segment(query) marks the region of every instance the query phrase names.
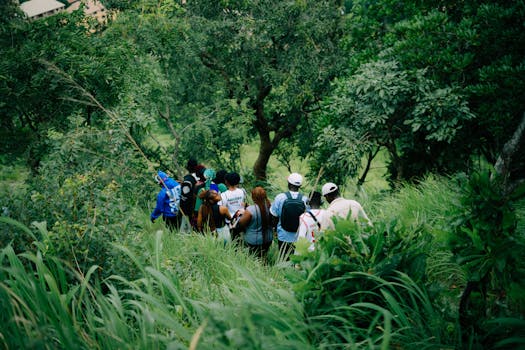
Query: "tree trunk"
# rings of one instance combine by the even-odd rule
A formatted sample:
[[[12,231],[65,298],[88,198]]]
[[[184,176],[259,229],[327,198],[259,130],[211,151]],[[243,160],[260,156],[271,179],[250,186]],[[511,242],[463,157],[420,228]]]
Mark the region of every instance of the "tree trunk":
[[[371,167],[371,163],[380,150],[380,146],[379,148],[378,146],[374,152],[370,151],[368,152],[367,163],[363,172],[357,183],[358,190],[360,190],[365,181],[369,171]]]
[[[264,137],[264,135],[260,135],[260,143],[258,155],[253,167],[255,178],[256,180],[260,180],[265,181],[267,178],[267,166],[270,158],[275,148],[269,137]]]
[[[522,178],[509,183],[509,179],[512,166],[513,157],[518,150],[522,140],[525,130],[525,112],[520,123],[509,140],[505,144],[494,166],[495,172],[490,180],[494,180],[496,174],[502,178],[504,187],[504,192],[508,194],[517,188],[525,180]]]
[[[276,136],[273,143],[270,137],[270,128],[264,114],[264,101],[270,92],[272,87],[268,85],[264,85],[261,78],[258,82],[258,93],[253,105],[255,117],[254,125],[259,135],[260,143],[258,156],[253,167],[255,179],[265,181],[267,178],[267,167],[270,157],[277,146],[279,141],[275,142]]]
[[[391,161],[393,170],[395,171],[395,178],[392,178],[393,183],[394,187],[398,187],[398,186],[401,182],[403,180],[404,170],[403,165],[399,156],[398,157],[397,148],[394,142],[393,141],[385,144],[386,147],[390,156]]]

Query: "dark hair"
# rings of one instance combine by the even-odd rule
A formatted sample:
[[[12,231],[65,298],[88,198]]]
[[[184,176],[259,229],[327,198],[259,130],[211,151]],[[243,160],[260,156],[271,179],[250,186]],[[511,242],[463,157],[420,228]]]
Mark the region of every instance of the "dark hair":
[[[190,173],[192,173],[196,171],[196,167],[198,164],[197,160],[195,158],[191,158],[187,161],[186,168]]]
[[[211,232],[216,229],[215,222],[213,216],[212,206],[220,201],[220,195],[216,192],[212,190],[206,190],[199,193],[199,198],[202,199],[202,204],[200,208],[202,221],[202,228],[207,226]]]
[[[290,183],[288,183],[288,188],[290,191],[294,191],[295,192],[299,191],[300,188],[301,187]]]
[[[320,207],[322,203],[322,196],[320,192],[316,191],[312,191],[309,196],[309,204],[312,205],[318,206]]]
[[[204,165],[200,164],[195,167],[195,171],[196,175],[199,180],[203,181],[205,180],[204,176],[204,172],[206,169]]]
[[[231,173],[226,174],[225,177],[226,182],[231,186],[234,186],[239,184],[240,180],[240,176],[238,173],[234,172],[229,172]]]
[[[227,174],[227,171],[223,169],[222,169],[218,171],[217,171],[215,179],[213,181],[217,184],[224,184],[225,182],[225,178]]]

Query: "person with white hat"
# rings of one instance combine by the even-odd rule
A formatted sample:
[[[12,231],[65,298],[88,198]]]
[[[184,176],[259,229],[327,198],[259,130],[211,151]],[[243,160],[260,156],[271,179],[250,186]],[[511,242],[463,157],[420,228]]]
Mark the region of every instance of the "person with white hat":
[[[361,218],[367,221],[369,225],[373,225],[359,202],[341,197],[338,186],[334,183],[328,182],[322,186],[322,194],[330,205],[327,209],[327,215],[325,216],[326,220],[322,224],[322,226],[329,229],[333,229],[335,228],[333,220],[334,217],[345,219],[351,219],[356,221]]]
[[[297,230],[299,226],[299,217],[306,210],[308,198],[300,193],[299,190],[303,181],[303,177],[297,173],[292,173],[287,177],[288,187],[288,191],[277,195],[270,208],[270,213],[275,219],[280,255],[286,258],[293,252],[294,247],[294,243],[297,239]]]

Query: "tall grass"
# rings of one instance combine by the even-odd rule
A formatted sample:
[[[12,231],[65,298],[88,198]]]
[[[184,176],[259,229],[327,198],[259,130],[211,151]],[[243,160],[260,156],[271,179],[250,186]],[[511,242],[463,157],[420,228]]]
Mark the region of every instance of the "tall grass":
[[[338,348],[345,347],[353,349],[388,349],[392,348],[415,349],[453,349],[457,334],[454,325],[447,323],[436,308],[427,292],[408,276],[403,273],[398,273],[396,278],[387,280],[364,272],[352,272],[325,282],[330,283],[361,283],[365,282],[371,287],[366,290],[357,290],[348,298],[355,301],[346,305],[334,303],[332,309],[325,309],[323,313],[309,318],[310,330],[315,336],[313,341],[319,344],[319,348]]]
[[[459,209],[459,183],[452,179],[429,176],[417,186],[405,186],[390,195],[383,194],[380,201],[371,197],[365,208],[374,222],[374,232],[389,235],[399,232],[409,238],[423,237],[422,232],[435,238],[428,250],[422,251],[427,258],[425,283],[397,271],[388,277],[374,273],[378,266],[392,263],[387,251],[385,260],[360,271],[353,270],[325,279],[310,279],[302,282],[317,284],[324,294],[319,297],[328,300],[318,312],[309,313],[316,300],[300,299],[297,286],[289,276],[305,272],[286,265],[265,264],[236,244],[225,244],[208,235],[168,232],[160,222],[149,224],[135,237],[135,245],[117,247],[127,257],[126,268],[135,269],[128,276],[140,276],[136,278],[114,275],[102,281],[94,278],[99,267],[95,266],[81,274],[64,262],[38,252],[17,254],[8,246],[0,250],[0,348],[79,349],[372,349],[448,349],[460,344],[456,322],[459,287],[465,283],[465,273],[451,258],[443,243]],[[311,262],[312,275],[326,268],[336,270],[341,265],[363,257],[349,255],[343,263],[326,253],[320,265]],[[341,299],[329,299],[331,293],[342,293]],[[420,242],[414,242],[409,248],[419,249]]]
[[[211,237],[196,235],[165,235],[159,232],[146,242],[152,247],[151,264],[144,264],[132,253],[122,246],[144,277],[132,281],[115,275],[100,284],[90,278],[97,268],[93,267],[84,275],[77,274],[65,264],[38,254],[15,254],[11,247],[4,248],[0,255],[2,266],[0,273],[1,312],[0,339],[3,348],[84,349],[159,349],[206,348],[223,349],[240,348],[263,349],[309,349],[308,339],[301,306],[295,298],[289,285],[276,270],[263,265],[243,250],[234,246],[225,246]],[[66,276],[74,274],[76,283],[68,285]]]
[[[370,215],[374,220],[381,221],[388,221],[394,218],[398,221],[399,225],[408,229],[413,229],[422,227],[434,234],[438,238],[447,238],[442,236],[443,232],[449,231],[452,222],[457,216],[461,209],[460,196],[461,189],[459,179],[438,176],[436,175],[429,175],[416,185],[405,185],[400,188],[391,194],[384,195],[382,198],[376,198],[370,205]]]
[[[463,210],[460,200],[462,195],[462,180],[461,176],[453,177],[446,177],[434,175],[428,175],[416,185],[405,185],[381,199],[376,198],[371,204],[370,216],[376,221],[388,222],[393,220],[400,231],[409,233],[418,231],[426,233],[432,237],[432,243],[425,252],[426,256],[426,278],[429,289],[433,294],[433,304],[442,310],[445,317],[452,319],[457,316],[459,296],[466,283],[466,273],[453,258],[448,246],[448,242],[456,220]]]

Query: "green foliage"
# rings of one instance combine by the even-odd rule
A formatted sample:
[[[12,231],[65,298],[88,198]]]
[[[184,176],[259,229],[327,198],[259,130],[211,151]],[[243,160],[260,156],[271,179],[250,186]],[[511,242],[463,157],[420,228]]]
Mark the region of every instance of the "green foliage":
[[[45,248],[42,253],[61,258],[75,265],[79,271],[87,271],[93,264],[101,267],[100,274],[105,277],[117,272],[130,277],[135,275],[134,270],[127,270],[129,266],[112,246],[111,242],[125,242],[133,246],[133,237],[143,224],[144,218],[137,213],[136,207],[140,198],[146,198],[148,193],[155,193],[153,181],[148,182],[144,176],[149,177],[144,166],[127,143],[126,137],[117,130],[102,131],[92,128],[84,127],[67,134],[53,133],[49,138],[54,141],[50,146],[53,151],[43,162],[38,174],[28,179],[29,186],[11,194],[2,200],[2,206],[9,208],[10,215],[28,225],[34,222],[40,222],[40,227],[46,231],[44,242]],[[16,228],[2,225],[2,242],[6,244],[8,239],[19,252],[29,248],[30,239]]]
[[[431,176],[416,187],[406,185],[390,196],[385,195],[371,206],[375,226],[338,220],[335,229],[319,237],[315,251],[291,257],[296,262],[295,269],[263,265],[240,246],[223,244],[212,237],[195,234],[162,233],[157,223],[133,232],[135,245],[119,235],[119,245],[104,241],[111,247],[117,274],[103,280],[99,278],[100,266],[94,265],[79,273],[78,267],[53,257],[54,247],[69,244],[54,239],[67,228],[47,230],[43,223],[36,223],[33,231],[4,217],[1,221],[22,231],[30,238],[35,254],[27,252],[17,255],[10,247],[0,251],[0,299],[2,340],[7,348],[39,346],[46,348],[61,348],[66,344],[71,348],[187,348],[194,343],[200,348],[283,348],[306,349],[347,346],[353,348],[452,348],[469,347],[458,338],[457,314],[458,288],[464,286],[464,273],[443,249],[443,234],[452,227],[451,216],[459,210],[458,194],[463,182]],[[493,347],[518,346],[523,338],[520,320],[516,316],[523,290],[516,282],[508,289],[507,318],[492,318],[484,343]],[[61,187],[79,198],[85,189],[81,177],[68,176]],[[75,248],[79,252],[85,241],[70,225],[71,234],[62,236],[64,241],[74,237],[81,241]],[[52,204],[53,212],[74,214],[73,207],[63,204],[64,209]],[[91,182],[93,197],[98,198],[99,183]],[[76,212],[87,216],[88,209],[77,206]],[[124,187],[131,184],[118,178],[114,182]],[[111,194],[125,201],[118,189]],[[102,144],[98,144],[99,153],[103,151]],[[284,279],[285,274],[294,285]]]
[[[432,156],[445,145],[452,145],[460,136],[458,132],[473,116],[463,98],[452,88],[436,88],[435,83],[427,78],[425,70],[406,71],[402,69],[397,61],[380,60],[361,65],[352,76],[336,81],[332,97],[326,100],[326,107],[323,112],[326,116],[322,118],[319,127],[323,129],[316,144],[313,168],[327,167],[329,176],[335,173],[340,182],[356,175],[362,164],[363,157],[373,158],[376,150],[383,148],[388,151],[390,158],[390,178],[394,181],[421,175],[425,172],[404,161],[417,142],[426,141],[425,149],[419,152],[426,153],[425,159],[429,159],[431,165],[438,163]],[[420,160],[416,164],[425,163]]]
[[[468,168],[472,154],[481,154],[493,162],[524,111],[523,85],[524,9],[522,1],[423,1],[411,2],[358,0],[344,3],[325,1],[188,1],[107,1],[122,12],[105,28],[86,21],[78,14],[63,14],[32,22],[24,21],[12,0],[0,4],[0,97],[2,166],[24,152],[33,169],[24,185],[11,184],[25,177],[2,173],[0,204],[3,216],[0,221],[0,298],[0,342],[4,348],[291,348],[350,347],[413,348],[506,347],[523,345],[523,242],[514,201],[521,193],[506,198],[486,174],[476,174],[468,184],[456,178],[422,178],[427,171],[449,172]],[[249,185],[264,177],[271,154],[292,170],[294,153],[307,157],[313,147],[312,173],[323,169],[324,179],[342,184],[367,166],[380,149],[390,154],[392,180],[420,178],[418,187],[398,185],[396,193],[375,193],[369,204],[375,227],[339,221],[336,230],[321,237],[313,254],[298,244],[297,270],[285,271],[295,283],[293,289],[277,267],[263,266],[235,245],[223,246],[210,237],[153,234],[163,223],[148,224],[145,209],[158,189],[149,177],[155,161],[175,173],[190,155],[220,168],[240,169]],[[255,173],[242,168],[240,148],[258,134],[261,147]],[[147,133],[159,125],[173,135],[166,148]],[[458,203],[458,187],[466,186],[465,202]],[[521,176],[521,158],[511,177]],[[458,291],[466,288],[458,308]],[[277,181],[266,189],[277,193]],[[446,248],[443,238],[452,231]]]
[[[105,6],[109,9],[114,9],[120,11],[132,9],[136,8],[142,1],[138,0],[104,0],[103,2]]]
[[[336,183],[345,183],[348,179],[357,175],[361,165],[362,159],[365,153],[370,147],[366,139],[359,135],[355,129],[342,125],[337,128],[330,126],[323,129],[316,142],[314,149],[314,156],[310,162],[311,173],[314,173],[322,168],[323,172],[322,178],[327,181],[332,181]]]
[[[520,280],[520,262],[523,257],[521,247],[524,243],[520,233],[516,232],[517,221],[513,207],[512,198],[508,198],[502,195],[499,187],[490,180],[490,172],[486,171],[473,174],[466,185],[464,201],[465,212],[457,223],[456,233],[451,238],[450,244],[461,263],[467,268],[469,279],[473,281],[479,281],[488,275],[492,276],[491,288],[504,289],[512,283]]]
[[[314,252],[293,258],[299,263],[300,271],[295,274],[296,281],[295,291],[303,303],[309,320],[315,327],[319,327],[319,333],[314,332],[314,342],[322,346],[332,343],[349,342],[356,345],[370,343],[384,346],[401,344],[405,347],[414,347],[420,342],[435,336],[433,344],[445,344],[448,336],[444,327],[445,321],[435,309],[425,289],[420,287],[425,280],[425,264],[432,238],[422,230],[408,231],[396,228],[397,222],[393,221],[389,224],[376,223],[374,227],[361,226],[349,221],[341,221],[336,224],[336,230],[325,232],[316,243],[316,248]],[[320,331],[333,327],[340,330],[336,333]]]
[[[171,66],[176,77],[177,94],[173,100],[176,105],[186,109],[186,115],[206,115],[206,113],[186,107],[219,106],[224,109],[224,101],[230,101],[238,107],[226,109],[234,115],[216,121],[220,128],[229,124],[249,130],[247,137],[257,134],[260,141],[259,153],[254,168],[256,178],[265,180],[268,161],[282,140],[295,140],[296,135],[310,135],[310,110],[316,108],[319,100],[329,87],[328,82],[339,68],[337,40],[340,34],[338,25],[341,18],[340,8],[335,3],[313,1],[299,2],[248,1],[209,2],[188,2],[184,16],[178,20],[184,28],[183,40],[172,47],[170,58],[179,62]],[[229,137],[232,130],[221,130],[210,135],[214,145]],[[232,143],[233,152],[237,152],[237,144]],[[238,141],[234,132],[232,142]]]
[[[186,125],[184,132],[180,136],[180,143],[175,151],[177,160],[182,164],[188,159],[196,154],[196,150],[199,150],[198,158],[209,160],[214,167],[228,169],[239,169],[241,165],[240,156],[241,146],[247,143],[248,128],[242,118],[246,118],[246,110],[231,101],[224,101],[224,103],[218,103],[210,112],[207,107],[203,107],[199,113],[191,118],[187,118],[187,122],[192,121]],[[203,114],[208,111],[210,114]]]
[[[446,88],[428,92],[422,96],[415,107],[413,113],[413,119],[407,119],[404,123],[412,127],[412,131],[416,133],[421,129],[425,129],[425,139],[429,141],[445,142],[450,143],[456,138],[459,130],[465,125],[466,121],[475,118],[468,107],[466,102],[450,88]]]
[[[465,98],[471,111],[476,117],[466,124],[468,128],[459,131],[459,142],[454,142],[455,147],[441,149],[434,157],[443,162],[440,158],[445,156],[447,160],[456,160],[459,154],[481,153],[493,164],[503,145],[513,132],[525,108],[524,99],[516,93],[524,83],[523,74],[523,43],[525,39],[522,31],[518,29],[523,21],[525,8],[520,1],[486,3],[468,2],[433,9],[427,13],[418,14],[411,19],[397,24],[387,38],[387,45],[392,47],[391,53],[406,69],[423,68],[428,69],[429,77],[441,87],[454,86],[458,93]],[[464,169],[469,166],[467,160],[450,165],[449,169]],[[417,151],[410,158],[411,162],[417,162]],[[418,142],[413,148],[422,148],[422,144]]]
[[[8,348],[25,348],[35,346],[47,349],[124,348],[200,348],[229,349],[233,347],[313,349],[306,339],[306,329],[300,304],[296,301],[287,284],[272,268],[264,267],[251,256],[233,246],[226,247],[211,237],[199,235],[163,235],[159,232],[143,240],[153,255],[150,264],[146,264],[126,248],[120,248],[142,273],[142,278],[134,280],[115,275],[104,281],[103,286],[92,278],[97,266],[93,267],[83,275],[77,273],[59,260],[31,254],[16,255],[10,247],[0,251],[0,295],[2,344]],[[68,275],[74,276],[74,282],[68,285]],[[34,266],[34,271],[26,266]]]
[[[523,188],[509,196],[503,195],[497,177],[491,178],[491,171],[483,171],[472,175],[466,184],[463,204],[465,209],[456,223],[456,228],[450,238],[450,246],[459,264],[465,268],[469,283],[463,293],[460,308],[460,314],[464,333],[484,334],[489,326],[486,322],[495,318],[515,316],[516,310],[522,310],[525,303],[523,296],[524,264],[525,241],[521,232],[516,231],[517,220],[513,206],[514,200],[522,196]],[[501,334],[510,331],[503,326],[498,334],[492,334],[476,340],[485,346],[500,340]]]
[[[37,21],[19,23],[13,20],[6,24],[8,31],[2,39],[7,44],[1,46],[3,61],[0,67],[0,76],[5,77],[0,85],[1,97],[0,110],[5,117],[2,121],[2,141],[6,147],[6,153],[20,156],[23,151],[35,171],[47,151],[46,143],[49,130],[66,132],[71,125],[68,120],[73,115],[81,115],[85,124],[91,126],[99,126],[104,124],[108,116],[101,108],[119,108],[121,114],[150,112],[152,103],[165,82],[159,76],[154,59],[145,55],[139,55],[132,43],[112,36],[111,31],[101,32],[99,27],[90,27],[90,23],[78,12],[71,14],[62,13]]]
[[[523,51],[525,38],[521,29],[525,12],[522,1],[488,2],[464,1],[460,2],[438,1],[399,2],[395,1],[352,1],[347,7],[346,34],[341,42],[348,54],[348,77],[344,80],[358,80],[363,68],[382,62],[397,62],[396,68],[389,68],[390,74],[406,73],[410,76],[419,71],[424,71],[427,82],[420,80],[403,94],[397,94],[390,98],[386,90],[372,99],[378,102],[374,108],[379,116],[374,120],[381,121],[391,117],[386,107],[395,107],[399,97],[407,102],[399,114],[397,123],[392,123],[387,135],[378,141],[393,144],[389,139],[396,139],[395,146],[390,145],[389,151],[392,163],[389,169],[391,180],[418,178],[429,171],[449,174],[470,169],[471,154],[481,154],[493,164],[503,146],[518,124],[525,109],[523,94]],[[349,116],[362,117],[356,110],[363,105],[347,101],[358,91],[356,87],[348,91],[337,89],[330,100],[347,99],[340,107],[328,111],[333,117],[333,126],[346,125],[340,120]],[[371,122],[357,135],[366,135],[373,139],[376,129]],[[518,178],[524,163],[520,156],[517,168],[512,170],[513,178]],[[374,85],[378,75],[370,75],[362,86]],[[377,83],[376,91],[385,90]],[[356,142],[363,140],[362,136],[356,138]],[[401,124],[411,126],[407,130]],[[343,160],[341,167],[346,168]]]

